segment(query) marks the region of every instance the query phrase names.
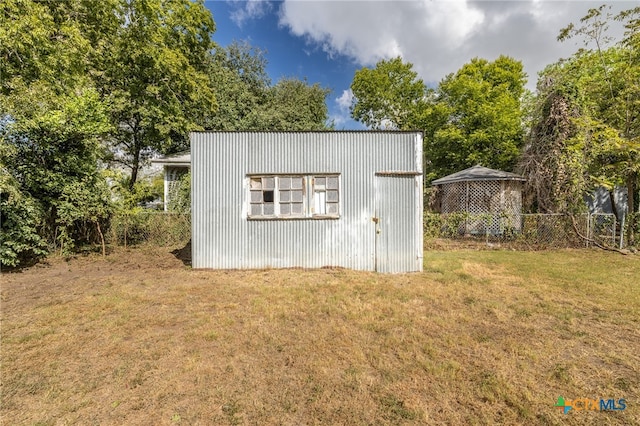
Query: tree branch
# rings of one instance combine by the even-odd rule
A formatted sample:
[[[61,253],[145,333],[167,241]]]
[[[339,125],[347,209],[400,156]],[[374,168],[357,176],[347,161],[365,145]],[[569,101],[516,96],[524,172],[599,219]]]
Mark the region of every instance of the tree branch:
[[[570,215],[574,231],[578,236],[587,242],[591,243],[602,250],[611,251],[617,252],[624,255],[628,255],[628,252],[618,249],[614,247],[609,247],[599,244],[598,242],[583,235],[582,235],[578,229],[574,215]]]

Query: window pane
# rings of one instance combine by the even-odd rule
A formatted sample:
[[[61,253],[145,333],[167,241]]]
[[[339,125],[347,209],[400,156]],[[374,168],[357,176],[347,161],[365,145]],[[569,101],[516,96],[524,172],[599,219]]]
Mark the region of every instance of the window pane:
[[[262,202],[262,191],[257,190],[259,191],[252,190],[251,192],[250,201],[252,203],[258,203]]]
[[[294,189],[302,189],[302,181],[303,181],[302,177],[292,177],[291,180],[291,188]]]
[[[338,200],[338,191],[333,191],[327,191],[327,201],[330,202],[337,202]]]
[[[302,202],[303,200],[303,193],[300,189],[299,191],[291,191],[291,201],[294,202]]]
[[[338,215],[339,213],[338,204],[336,203],[327,203],[327,214],[334,215]]]
[[[263,177],[262,180],[262,185],[263,189],[274,189],[275,185],[275,178],[273,177]]]
[[[315,187],[320,189],[324,189],[326,185],[326,178],[324,177],[316,177],[314,180]]]
[[[289,215],[291,210],[290,208],[290,204],[286,203],[284,204],[280,204],[280,214],[283,215]]]
[[[338,177],[328,177],[327,180],[327,188],[330,189],[338,189]]]
[[[293,203],[295,204],[291,204],[291,213],[294,214],[299,215],[303,213],[303,204],[301,203]]]
[[[291,178],[289,177],[280,177],[279,180],[279,188],[282,189],[289,189],[291,186]]]
[[[262,205],[260,204],[252,204],[251,207],[251,216],[260,216],[262,213]]]
[[[267,215],[274,215],[274,204],[272,203],[267,203],[263,205],[264,209],[263,209],[265,217]]]
[[[290,195],[290,191],[282,191],[282,190],[279,192],[280,196],[280,201],[283,202],[288,202],[291,200]]]
[[[251,178],[250,181],[250,188],[253,189],[261,189],[261,178]]]
[[[263,190],[263,199],[265,203],[273,203],[274,201],[274,191],[272,190]]]
[[[314,195],[314,213],[319,215],[326,214],[326,194],[323,190],[322,192],[315,192]]]

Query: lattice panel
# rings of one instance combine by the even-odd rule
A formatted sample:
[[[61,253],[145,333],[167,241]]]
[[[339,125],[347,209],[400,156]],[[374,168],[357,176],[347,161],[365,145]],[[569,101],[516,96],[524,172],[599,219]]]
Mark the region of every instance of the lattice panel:
[[[521,211],[522,207],[521,192],[522,184],[518,181],[505,181],[493,180],[491,181],[471,181],[450,183],[441,185],[441,213],[466,213],[466,220],[460,224],[459,233],[464,234],[484,234],[499,235],[505,232],[520,231],[521,227]]]
[[[466,203],[465,186],[459,183],[452,183],[450,184],[445,184],[441,186],[442,193],[441,194],[442,199],[441,206],[441,213],[452,213],[466,210],[465,207]]]

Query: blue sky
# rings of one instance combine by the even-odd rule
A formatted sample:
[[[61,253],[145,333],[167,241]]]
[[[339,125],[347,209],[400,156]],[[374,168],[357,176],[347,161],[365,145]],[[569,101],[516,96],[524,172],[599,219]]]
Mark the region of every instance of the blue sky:
[[[576,23],[591,9],[607,2],[612,13],[638,6],[638,1],[530,0],[402,0],[391,1],[353,0],[246,0],[210,1],[204,3],[212,12],[217,29],[213,39],[224,47],[234,40],[244,40],[266,52],[269,74],[274,84],[282,77],[304,78],[331,90],[327,100],[330,115],[337,129],[362,129],[362,125],[350,119],[348,107],[351,99],[349,88],[356,70],[365,67],[373,67],[377,61],[398,56],[413,64],[420,77],[430,86],[434,86],[448,74],[454,72],[475,57],[493,60],[502,54],[521,60],[529,77],[528,88],[534,91],[538,73],[547,65],[569,56],[583,45],[579,39],[561,43],[556,40],[559,30],[572,22]],[[622,31],[614,25],[611,34],[618,37]]]
[[[227,1],[206,1],[206,6],[212,13],[217,27],[213,39],[224,47],[234,40],[247,40],[249,44],[265,51],[268,62],[267,71],[273,83],[284,77],[306,78],[309,83],[319,83],[322,87],[332,90],[327,99],[330,116],[338,130],[345,129],[365,129],[363,125],[350,119],[346,104],[340,105],[337,99],[349,88],[356,70],[361,68],[351,57],[338,53],[328,54],[321,46],[304,37],[292,35],[288,27],[279,24],[279,7],[283,2],[262,2],[265,12],[257,17],[248,17],[243,20],[237,16],[247,2]]]

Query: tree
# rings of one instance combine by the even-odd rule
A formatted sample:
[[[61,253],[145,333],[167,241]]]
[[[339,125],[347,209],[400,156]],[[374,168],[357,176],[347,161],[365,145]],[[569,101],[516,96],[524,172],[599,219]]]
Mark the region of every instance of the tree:
[[[261,109],[260,117],[256,117],[259,126],[265,130],[291,131],[312,130],[327,130],[328,110],[326,104],[326,97],[330,91],[323,88],[318,84],[309,85],[307,82],[293,78],[284,78],[268,90],[266,102]]]
[[[121,0],[114,11],[118,24],[105,41],[99,45],[99,61],[94,66],[94,79],[100,92],[110,107],[110,116],[115,130],[111,137],[114,160],[130,168],[131,172],[130,188],[135,184],[141,164],[155,151],[166,154],[179,151],[186,146],[188,131],[199,129],[204,117],[215,112],[216,100],[211,81],[207,72],[210,50],[214,47],[211,37],[215,29],[212,17],[201,1],[181,0]]]
[[[354,98],[351,108],[351,115],[353,119],[359,121],[372,128],[377,129],[385,128],[406,130],[418,128],[418,118],[428,106],[426,86],[413,69],[413,65],[409,63],[404,63],[400,57],[379,61],[373,69],[366,68],[356,71],[351,87]]]
[[[266,72],[267,62],[262,51],[245,43],[233,42],[226,48],[217,48],[210,69],[211,79],[216,82],[214,89],[219,107],[218,111],[205,119],[204,127],[216,130],[250,130],[254,131],[317,130],[327,129],[328,111],[326,104],[326,97],[330,91],[317,84],[310,85],[307,81],[294,78],[283,78],[272,86]]]
[[[444,78],[435,90],[428,89],[412,69],[412,65],[403,63],[400,58],[380,61],[374,69],[365,68],[357,71],[351,86],[354,96],[351,112],[353,118],[373,128],[410,129],[420,129],[424,131],[427,181],[431,180],[480,163],[484,166],[510,170],[514,167],[523,143],[523,116],[520,102],[523,96],[526,79],[521,62],[502,56],[493,62],[482,59],[474,59],[455,73]]]
[[[92,39],[83,33],[83,20],[77,18],[93,6],[93,2],[35,2],[27,0],[12,0],[3,3],[0,30],[0,74],[0,167],[4,176],[1,195],[2,235],[1,261],[5,264],[16,265],[43,254],[47,244],[64,247],[66,251],[77,243],[92,241],[92,229],[108,219],[109,198],[105,192],[97,190],[104,183],[98,168],[103,152],[101,141],[111,129],[105,104],[91,83],[89,72],[93,46]],[[88,204],[80,203],[75,188],[83,185],[91,185],[88,190],[93,198],[100,198],[101,208],[106,214],[92,214],[91,229],[75,214],[83,215]],[[103,4],[95,4],[97,11]]]
[[[570,58],[547,68],[540,78],[548,82],[543,91],[539,91],[538,101],[540,113],[525,154],[524,170],[531,176],[537,176],[537,187],[564,187],[564,199],[575,199],[574,206],[580,205],[583,195],[597,186],[603,186],[612,192],[615,185],[625,185],[628,190],[628,242],[633,245],[635,199],[638,192],[640,168],[640,84],[640,7],[626,11],[613,18],[605,5],[595,9],[590,9],[577,28],[573,23],[561,31],[558,39],[562,41],[572,37],[582,37],[586,47],[578,51]],[[544,106],[548,101],[550,94],[561,100],[573,112],[569,118],[571,130],[560,138],[545,122],[550,116]],[[542,146],[551,142],[570,155],[560,159],[555,169],[572,171],[574,185],[565,186],[561,183],[567,174],[545,171],[550,166],[541,158]],[[626,28],[625,39],[615,43],[607,34],[609,23],[614,19],[621,21]],[[572,208],[568,203],[561,203],[551,207],[565,211]],[[538,204],[545,204],[537,197]]]
[[[218,104],[217,112],[208,115],[204,118],[203,127],[208,129],[233,131],[246,130],[264,130],[258,118],[262,108],[265,103],[270,84],[266,71],[267,62],[263,51],[252,46],[245,42],[234,42],[225,48],[221,47],[216,48],[209,67],[209,74],[211,81],[215,82],[213,88]]]
[[[493,62],[476,58],[456,72],[445,77],[438,86],[434,103],[430,112],[424,116],[425,140],[425,154],[428,161],[427,168],[427,180],[431,180],[477,164],[504,170],[512,170],[517,162],[523,142],[523,116],[521,104],[526,78],[521,62],[505,56],[501,56]]]
[[[563,62],[548,66],[540,75],[532,118],[532,128],[527,136],[525,148],[517,169],[527,178],[525,189],[525,203],[533,211],[548,213],[578,211],[584,208],[583,197],[588,183],[586,177],[586,164],[583,160],[583,150],[579,140],[575,139],[578,129],[577,119],[580,115],[580,108],[577,102],[575,86],[570,77],[580,73],[584,70],[577,64]]]
[[[43,225],[41,207],[36,199],[21,191],[20,187],[5,167],[0,172],[0,267],[5,266],[14,267],[27,261],[36,259],[46,254],[47,243],[41,236],[40,231]],[[1,153],[0,157],[6,157]]]
[[[83,216],[88,213],[87,202],[78,198],[78,187],[85,187],[92,200],[91,205],[101,204],[100,214],[91,214],[91,222],[100,233],[100,221],[105,222],[109,216],[109,194],[100,188],[107,188],[98,168],[102,150],[100,140],[111,130],[104,106],[95,90],[85,89],[74,96],[57,94],[43,85],[32,85],[25,95],[32,99],[37,96],[40,101],[29,109],[25,106],[12,108],[1,142],[5,147],[0,158],[0,163],[15,183],[16,191],[8,197],[15,199],[22,194],[25,199],[33,200],[31,211],[34,215],[30,220],[41,225],[39,232],[43,239],[69,252],[77,242],[93,241]],[[3,222],[3,232],[16,232],[4,227],[13,224]],[[10,208],[8,200],[4,207]],[[9,214],[7,209],[2,215]]]

